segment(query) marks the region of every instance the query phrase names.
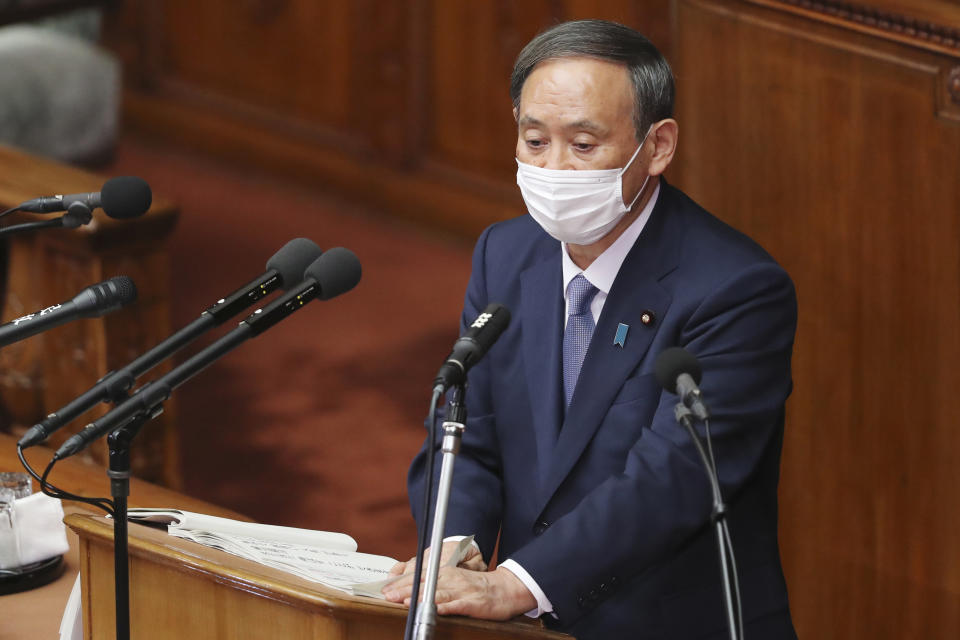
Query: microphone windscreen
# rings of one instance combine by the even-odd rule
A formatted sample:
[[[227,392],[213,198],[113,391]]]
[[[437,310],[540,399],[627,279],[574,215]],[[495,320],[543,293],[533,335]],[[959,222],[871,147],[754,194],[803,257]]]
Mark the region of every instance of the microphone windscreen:
[[[285,290],[303,281],[305,269],[323,253],[322,249],[312,241],[306,238],[295,238],[287,243],[266,262],[266,271],[275,270],[279,273],[281,280],[281,287]]]
[[[115,299],[121,306],[125,306],[137,300],[138,292],[133,280],[128,276],[117,276],[109,279],[105,284],[110,288]]]
[[[117,276],[105,281],[89,286],[75,296],[71,301],[75,306],[76,312],[82,317],[100,317],[136,301],[137,297],[137,289],[132,279],[127,276]]]
[[[321,288],[319,299],[328,300],[352,289],[360,281],[362,273],[360,262],[354,253],[348,249],[340,247],[335,247],[326,251],[306,269],[304,276],[318,281]]]
[[[143,179],[133,176],[123,176],[109,179],[104,184],[101,190],[101,207],[109,217],[117,219],[128,219],[140,216],[147,212],[152,202],[152,193],[150,187]]]
[[[697,358],[681,347],[671,347],[660,353],[655,362],[655,374],[658,381],[664,389],[672,393],[676,393],[677,378],[684,373],[691,376],[695,383],[699,384],[702,376],[702,370]]]

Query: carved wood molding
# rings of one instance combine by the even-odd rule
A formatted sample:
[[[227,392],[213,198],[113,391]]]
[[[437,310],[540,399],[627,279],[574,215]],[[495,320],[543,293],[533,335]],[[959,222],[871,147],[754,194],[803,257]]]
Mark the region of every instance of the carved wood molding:
[[[947,87],[952,100],[955,104],[960,105],[960,66],[956,66],[950,71],[947,77]]]
[[[960,54],[960,25],[938,24],[906,15],[874,8],[859,3],[836,0],[747,0],[752,3],[812,15],[820,15],[844,23],[855,28],[888,34],[899,40],[905,40],[918,45],[953,54]]]

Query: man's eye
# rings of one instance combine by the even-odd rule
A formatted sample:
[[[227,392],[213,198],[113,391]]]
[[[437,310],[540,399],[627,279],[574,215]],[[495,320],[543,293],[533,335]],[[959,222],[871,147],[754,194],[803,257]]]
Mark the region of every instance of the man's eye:
[[[533,148],[539,148],[545,145],[545,142],[539,139],[528,139],[526,142],[527,146]]]
[[[573,143],[573,147],[578,151],[584,152],[593,149],[595,145],[588,143]]]

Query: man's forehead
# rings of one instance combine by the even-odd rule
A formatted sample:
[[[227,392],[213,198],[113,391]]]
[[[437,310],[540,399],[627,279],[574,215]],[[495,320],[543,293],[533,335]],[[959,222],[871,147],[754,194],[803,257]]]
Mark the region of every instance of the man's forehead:
[[[555,82],[563,80],[577,82],[587,85],[607,84],[626,89],[631,85],[628,69],[624,63],[584,56],[571,56],[548,59],[540,62],[532,69],[524,84],[521,92],[544,82]]]
[[[565,119],[571,126],[575,124],[603,127],[604,114],[608,116],[619,116],[633,111],[634,104],[632,84],[625,65],[592,58],[577,57],[552,59],[539,63],[528,77],[522,88],[517,116],[519,125],[536,124],[535,120],[543,120],[549,110],[553,116],[555,109],[560,108],[568,115]]]

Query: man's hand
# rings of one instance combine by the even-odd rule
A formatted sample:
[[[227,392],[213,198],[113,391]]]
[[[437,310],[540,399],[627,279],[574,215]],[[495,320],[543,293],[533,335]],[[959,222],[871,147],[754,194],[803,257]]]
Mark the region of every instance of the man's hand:
[[[484,571],[488,568],[475,544],[468,548],[465,556],[457,566],[474,571]],[[441,568],[446,565],[459,546],[459,541],[443,542],[440,563]],[[406,562],[399,562],[391,568],[389,575],[411,574],[415,569],[415,557]],[[425,572],[429,562],[430,549],[427,549],[424,555],[423,570]]]
[[[501,567],[493,571],[487,571],[448,567],[442,567],[439,573],[436,593],[437,613],[441,615],[460,615],[489,620],[507,620],[535,608],[537,603],[533,595],[513,573]],[[391,602],[402,602],[409,607],[413,578],[411,574],[385,587],[385,599]],[[421,584],[421,596],[424,589]]]

